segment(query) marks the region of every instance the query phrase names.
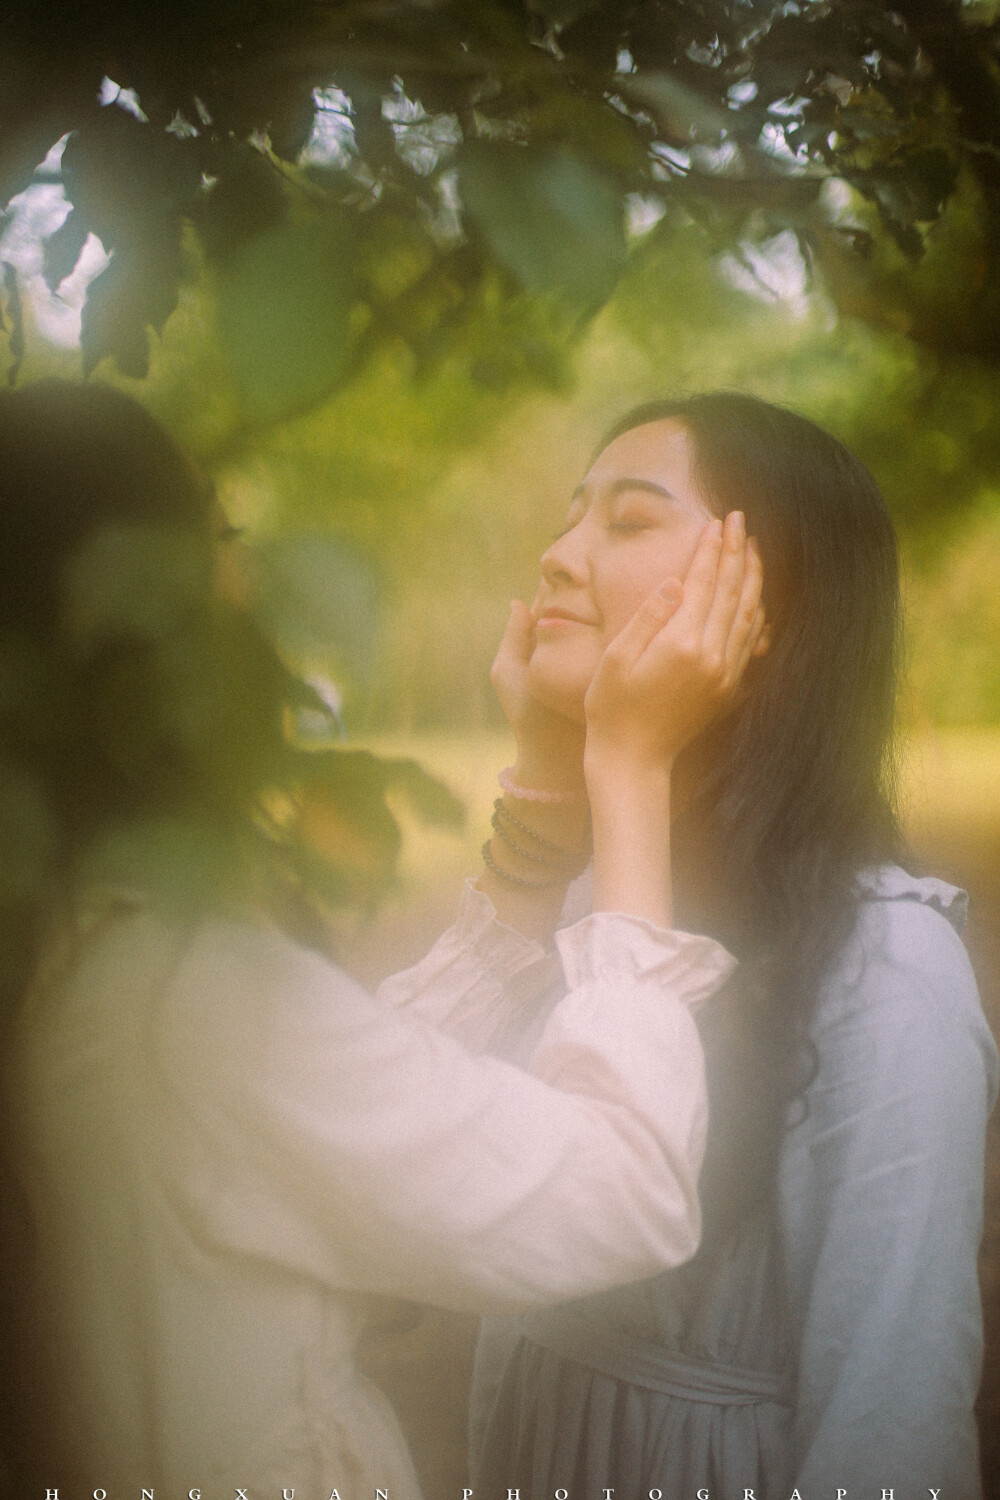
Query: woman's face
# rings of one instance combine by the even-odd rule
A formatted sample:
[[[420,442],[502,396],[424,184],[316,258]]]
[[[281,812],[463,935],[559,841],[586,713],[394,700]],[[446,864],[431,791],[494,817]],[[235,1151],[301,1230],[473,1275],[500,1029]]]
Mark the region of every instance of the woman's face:
[[[668,577],[684,578],[702,530],[712,515],[693,478],[694,449],[687,431],[678,421],[660,420],[634,428],[614,440],[602,451],[575,493],[568,512],[566,529],[541,557],[541,582],[531,610],[535,618],[535,644],[529,667],[529,686],[534,696],[547,707],[576,720],[584,719],[583,699],[604,650],[646,598]]]

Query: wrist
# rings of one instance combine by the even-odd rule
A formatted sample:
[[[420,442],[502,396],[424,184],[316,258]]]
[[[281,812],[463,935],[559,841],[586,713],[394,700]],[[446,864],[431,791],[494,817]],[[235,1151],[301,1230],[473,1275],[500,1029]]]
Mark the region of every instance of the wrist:
[[[519,745],[513,771],[514,778],[518,785],[526,789],[582,794],[585,789],[581,752],[572,757],[536,747],[523,747]]]
[[[601,801],[609,795],[630,800],[650,798],[655,802],[669,799],[673,768],[673,758],[650,759],[622,749],[588,744],[584,755],[583,770],[589,799]]]

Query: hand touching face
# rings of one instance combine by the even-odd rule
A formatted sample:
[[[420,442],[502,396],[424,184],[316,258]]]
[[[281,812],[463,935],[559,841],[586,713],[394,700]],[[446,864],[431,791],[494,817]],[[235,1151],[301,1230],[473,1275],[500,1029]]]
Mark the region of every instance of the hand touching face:
[[[704,526],[683,584],[671,577],[649,595],[605,652],[585,697],[586,732],[585,767],[588,781],[603,768],[613,779],[669,775],[678,754],[732,704],[750,658],[768,647],[761,599],[762,569],[757,549],[746,539],[744,514],[733,510],[724,523],[716,519]]]
[[[695,483],[693,444],[683,425],[665,419],[634,428],[613,441],[596,460],[572,499],[565,530],[541,558],[541,582],[531,610],[535,621],[535,642],[528,669],[529,689],[541,704],[582,723],[584,698],[605,650],[643,603],[670,576],[683,581],[711,513]]]

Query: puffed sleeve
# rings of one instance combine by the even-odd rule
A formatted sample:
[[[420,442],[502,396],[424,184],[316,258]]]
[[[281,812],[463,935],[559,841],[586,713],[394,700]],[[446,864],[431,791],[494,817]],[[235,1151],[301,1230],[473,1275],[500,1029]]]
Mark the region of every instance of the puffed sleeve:
[[[563,977],[553,954],[498,920],[491,899],[471,881],[465,882],[455,919],[420,962],[382,981],[376,998],[446,1031],[470,1051],[502,1050],[497,1045],[516,1008],[523,1007],[524,978],[532,975],[535,989],[552,978],[558,983]]]
[[[476,1057],[424,1020],[374,1000],[334,966],[277,933],[217,922],[201,930],[184,952],[161,996],[157,1029],[157,1082],[167,1116],[156,1136],[169,1193],[195,1240],[289,1266],[340,1288],[402,1295],[460,1309],[505,1310],[581,1295],[676,1264],[692,1254],[700,1232],[696,1182],[704,1142],[706,1105],[702,1053],[689,1006],[722,983],[734,962],[711,940],[657,929],[638,919],[599,913],[558,936],[570,992],[554,1009],[527,1072],[491,1057]]]
[[[962,942],[940,911],[914,900],[865,901],[854,942],[820,1000],[812,1033],[814,1071],[782,1155],[780,1197],[793,1343],[799,1349],[795,1391],[795,1485],[803,1496],[839,1488],[852,1496],[892,1490],[896,1500],[915,1500],[937,1487],[948,1500],[972,1500],[980,1494],[974,1404],[980,1373],[983,1330],[975,1260],[981,1233],[985,1124],[996,1092],[996,1052],[980,1008],[976,987]]]

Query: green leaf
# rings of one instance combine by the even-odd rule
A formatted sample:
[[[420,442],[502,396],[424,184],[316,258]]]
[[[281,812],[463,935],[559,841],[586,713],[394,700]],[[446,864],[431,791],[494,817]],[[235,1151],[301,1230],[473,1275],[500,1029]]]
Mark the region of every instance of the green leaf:
[[[599,307],[612,293],[626,261],[626,244],[621,197],[612,180],[601,171],[563,150],[536,151],[509,144],[479,141],[464,147],[459,162],[459,183],[467,213],[497,260],[516,276],[527,289],[589,309]]]
[[[602,98],[596,99],[565,91],[545,95],[530,115],[530,129],[534,141],[564,145],[578,156],[584,155],[591,161],[616,173],[638,174],[644,177],[647,165],[646,131],[616,111]]]
[[[84,217],[77,209],[72,209],[63,222],[43,243],[43,273],[46,284],[51,292],[55,292],[59,286],[71,273],[76,265],[88,235],[88,227]]]
[[[138,379],[146,377],[149,364],[148,326],[160,331],[177,304],[179,267],[179,223],[163,225],[163,238],[155,245],[151,240],[125,249],[116,249],[109,265],[90,283],[82,311],[80,339],[85,375],[89,375],[104,356],[111,355],[122,374]]]
[[[121,109],[107,108],[91,112],[67,141],[61,160],[61,174],[66,195],[83,222],[99,236],[108,251],[134,250],[136,259],[143,259],[144,248],[162,240],[178,222],[199,190],[201,170],[191,145],[143,124]]]
[[[25,353],[25,337],[22,300],[16,270],[10,262],[2,261],[2,290],[6,313],[10,324],[8,342],[12,362],[7,372],[7,384],[13,386],[16,382]],[[6,328],[6,322],[2,322],[2,326]]]
[[[872,171],[862,183],[892,223],[908,227],[915,223],[932,221],[939,217],[947,200],[955,189],[956,166],[945,151],[927,150],[911,153],[899,167],[886,166]]]
[[[214,181],[194,199],[191,216],[209,257],[221,261],[259,235],[283,223],[287,215],[288,203],[282,182],[273,165],[263,154],[245,142],[236,146],[216,147],[211,159]]]
[[[254,610],[264,629],[287,655],[296,660],[324,659],[336,653],[353,672],[363,673],[370,667],[377,631],[377,592],[370,566],[335,537],[318,533],[278,536],[259,544],[254,550],[260,569]]]
[[[217,284],[217,314],[222,341],[246,415],[251,421],[273,422],[315,405],[329,394],[344,375],[347,362],[351,287],[347,232],[340,218],[331,214],[321,220],[278,225],[239,248],[219,270]]]
[[[427,772],[412,758],[385,760],[385,790],[399,792],[404,796],[412,811],[426,823],[460,832],[465,827],[466,807],[445,784]]]
[[[280,736],[281,688],[286,674],[248,616],[223,605],[194,619],[156,651],[160,721],[170,742],[179,745],[224,800],[239,800],[250,788],[259,786],[275,773],[278,755],[285,749]]]
[[[723,140],[732,128],[732,121],[727,112],[717,102],[678,78],[675,73],[664,70],[649,70],[627,80],[622,91],[628,99],[650,110],[655,116],[665,137],[673,140],[716,144]]]
[[[464,827],[466,812],[464,805],[445,784],[426,771],[413,758],[386,758],[365,750],[344,748],[296,757],[303,773],[303,784],[310,789],[324,792],[341,804],[360,825],[369,820],[380,829],[387,815],[383,798],[388,793],[398,793],[404,798],[411,810],[426,823],[459,831]]]
[[[424,821],[457,830],[463,826],[465,811],[460,801],[443,785],[410,759],[383,759],[367,751],[342,749],[297,757],[303,776],[299,815],[292,837],[297,860],[305,856],[324,863],[357,891],[374,893],[391,879],[401,843],[400,829],[385,799],[387,793],[398,792]]]

